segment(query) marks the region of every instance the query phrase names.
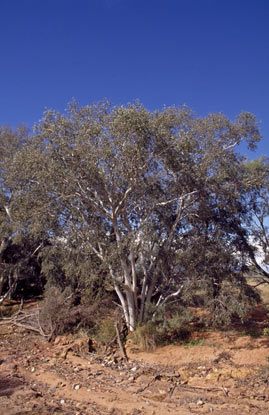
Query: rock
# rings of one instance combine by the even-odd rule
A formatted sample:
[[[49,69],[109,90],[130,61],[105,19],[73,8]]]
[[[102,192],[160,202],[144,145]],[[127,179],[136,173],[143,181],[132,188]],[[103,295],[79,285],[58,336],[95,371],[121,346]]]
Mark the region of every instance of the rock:
[[[248,369],[244,368],[236,369],[232,368],[228,367],[230,368],[220,369],[214,369],[214,371],[208,374],[205,378],[206,379],[211,381],[215,381],[217,382],[221,380],[236,379],[244,379],[248,377],[251,373],[252,372]]]
[[[79,384],[74,384],[72,388],[74,390],[79,390],[81,387],[81,385]]]
[[[56,336],[55,341],[54,339],[54,344],[57,345],[63,345],[63,346],[68,344],[70,343],[70,339],[66,336]]]
[[[55,358],[51,358],[50,361],[50,365],[52,366],[56,364],[57,363],[57,359]]]
[[[83,337],[85,338],[81,338],[77,339],[70,345],[69,350],[71,350],[76,353],[81,353],[86,352],[86,353],[90,352],[94,352],[95,350],[94,344],[93,340],[88,337]]]
[[[184,368],[180,368],[178,371],[178,373],[183,381],[187,381],[190,376],[189,369],[186,367],[182,367]]]

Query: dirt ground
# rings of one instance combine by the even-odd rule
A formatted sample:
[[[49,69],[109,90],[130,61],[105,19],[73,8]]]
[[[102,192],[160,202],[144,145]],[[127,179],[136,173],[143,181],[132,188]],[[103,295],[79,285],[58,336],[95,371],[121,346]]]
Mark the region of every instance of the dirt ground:
[[[118,352],[100,353],[89,351],[89,338],[57,337],[53,343],[47,343],[42,336],[35,333],[2,321],[0,327],[0,413],[4,415],[47,415],[51,414],[66,415],[91,415],[101,414],[128,415],[207,414],[234,415],[254,414],[269,415],[269,337],[239,334],[234,331],[198,333],[195,339],[183,345],[172,345],[160,348],[153,352],[143,352],[134,344],[127,345],[128,363],[123,359]],[[264,327],[269,326],[269,322],[263,320]],[[257,325],[262,323],[257,319]]]

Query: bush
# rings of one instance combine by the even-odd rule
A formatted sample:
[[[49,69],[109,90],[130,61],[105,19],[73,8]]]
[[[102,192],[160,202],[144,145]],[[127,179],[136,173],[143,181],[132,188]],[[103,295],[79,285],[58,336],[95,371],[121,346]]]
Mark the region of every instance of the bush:
[[[99,327],[95,336],[95,340],[103,346],[109,346],[116,338],[116,333],[115,329],[114,320],[113,320],[109,318],[105,318],[101,323],[100,327]]]
[[[151,351],[156,349],[156,348],[160,343],[160,333],[158,332],[158,328],[156,324],[151,321],[149,321],[145,324],[137,327],[134,333],[131,334],[130,337],[133,343],[138,344],[142,347],[143,350],[147,351]]]
[[[222,327],[229,325],[235,319],[239,319],[243,324],[247,321],[250,310],[256,305],[260,298],[256,291],[251,287],[244,283],[244,281],[237,280],[231,279],[232,280],[223,282],[218,293],[218,295],[212,298],[209,297],[205,305],[209,313],[204,315],[204,321],[207,326]]]
[[[170,305],[165,307],[159,311],[157,315],[143,325],[138,326],[134,333],[130,335],[131,340],[136,344],[139,344],[143,350],[148,351],[155,350],[157,346],[173,342],[178,342],[186,340],[190,335],[190,331],[189,324],[193,317],[191,312],[181,308],[177,305],[173,306]]]
[[[82,331],[91,337],[98,329],[103,318],[107,311],[109,304],[109,299],[104,298],[99,300],[92,301],[81,303],[78,296],[68,288],[62,290],[58,287],[52,286],[48,286],[45,291],[43,303],[41,304],[40,319],[40,323],[44,331],[48,332],[52,331],[54,336],[64,334],[70,333],[74,334]]]

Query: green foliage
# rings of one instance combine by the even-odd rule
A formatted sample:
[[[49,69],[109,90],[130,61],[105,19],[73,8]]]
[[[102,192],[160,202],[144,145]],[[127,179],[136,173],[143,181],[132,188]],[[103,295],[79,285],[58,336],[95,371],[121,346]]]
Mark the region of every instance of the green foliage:
[[[239,276],[237,279],[231,276],[223,281],[216,292],[215,287],[212,287],[215,291],[214,295],[210,295],[204,298],[204,306],[208,309],[209,313],[204,315],[201,319],[209,326],[222,327],[230,324],[234,318],[239,318],[242,323],[246,322],[248,317],[249,312],[254,305],[259,301],[259,295]]]
[[[0,297],[9,295],[10,299],[19,290],[23,296],[31,294],[30,285],[39,285],[33,282],[33,274],[38,280],[37,272],[33,271],[34,265],[34,260],[29,253],[34,246],[34,244],[31,236],[26,234],[11,213],[12,191],[6,180],[7,173],[16,154],[23,146],[27,141],[29,132],[26,127],[21,126],[16,129],[13,129],[7,126],[2,126],[0,129]],[[28,285],[24,290],[23,284]]]
[[[9,298],[22,298],[26,299],[35,296],[41,295],[44,289],[45,281],[40,272],[40,263],[38,259],[38,252],[41,247],[41,244],[31,238],[30,235],[21,235],[20,238],[14,237],[7,242],[6,245],[1,254],[1,277],[3,282],[1,288],[2,292],[9,292]]]
[[[160,309],[153,319],[149,320],[144,325],[139,325],[131,336],[132,341],[136,344],[139,344],[143,349],[147,351],[156,349],[156,347],[167,343],[180,342],[187,339],[190,334],[190,328],[189,324],[193,317],[191,312],[174,304],[173,306],[164,307]]]
[[[252,213],[251,218],[246,225],[247,229],[247,234],[240,237],[245,250],[248,254],[249,258],[249,270],[251,275],[256,281],[257,285],[269,284],[269,274],[268,270],[269,260],[269,229],[267,225],[269,213],[269,159],[263,156],[258,159],[245,163],[244,168],[244,182],[249,190],[248,199],[249,208]]]
[[[199,339],[197,340],[186,340],[184,343],[184,347],[187,348],[195,346],[200,346],[204,345],[204,339]]]
[[[114,341],[115,341],[116,336],[115,325],[114,320],[110,318],[106,318],[102,320],[94,337],[97,342],[104,346],[108,346]]]
[[[0,213],[3,217],[3,228],[8,227],[7,235],[19,235],[23,232],[36,240],[46,242],[39,254],[42,272],[50,284],[56,285],[62,294],[68,286],[72,292],[88,292],[92,298],[98,298],[108,291],[114,294],[121,306],[128,329],[133,331],[139,323],[144,337],[153,338],[145,342],[145,346],[157,344],[160,336],[180,335],[180,313],[159,321],[158,312],[172,301],[188,304],[192,302],[193,293],[202,292],[204,305],[214,312],[214,317],[221,323],[229,320],[234,312],[243,319],[248,305],[257,298],[246,286],[243,271],[249,255],[247,224],[251,221],[257,189],[257,180],[248,180],[250,170],[256,172],[258,168],[247,168],[245,161],[234,149],[244,140],[252,149],[261,138],[254,115],[242,112],[233,122],[222,114],[211,114],[203,118],[197,117],[185,106],[178,108],[173,107],[151,112],[138,103],[115,107],[106,102],[82,107],[73,101],[64,115],[48,109],[25,145],[20,144],[6,156],[2,171],[4,185]],[[4,207],[8,198],[8,213]],[[231,296],[230,287],[235,287]]]
[[[152,321],[148,321],[148,322],[142,325],[137,326],[135,332],[133,332],[130,338],[134,344],[138,344],[141,346],[143,350],[148,351],[152,351],[156,349],[157,345],[161,344],[160,343],[160,333],[158,332],[158,328],[156,324]]]

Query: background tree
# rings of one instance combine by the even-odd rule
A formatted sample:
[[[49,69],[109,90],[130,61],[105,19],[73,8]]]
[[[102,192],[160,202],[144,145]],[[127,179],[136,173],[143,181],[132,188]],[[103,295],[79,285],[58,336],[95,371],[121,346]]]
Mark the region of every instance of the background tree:
[[[11,213],[11,208],[12,192],[6,180],[7,171],[12,163],[12,161],[16,154],[23,146],[27,142],[29,135],[29,130],[23,125],[15,129],[6,126],[0,127],[0,242],[0,301],[7,297],[15,293],[17,289],[23,290],[25,293],[27,284],[29,289],[35,278],[39,278],[40,273],[37,262],[35,264],[35,252],[37,245],[33,243],[31,236],[25,234],[21,225],[13,217]]]
[[[269,254],[269,233],[268,229],[269,207],[269,165],[268,158],[263,156],[258,159],[244,163],[244,185],[248,188],[249,192],[248,204],[251,214],[248,221],[244,225],[245,232],[239,232],[240,240],[248,257],[248,265],[252,275],[256,281],[256,285],[269,284],[269,262],[268,258]]]

